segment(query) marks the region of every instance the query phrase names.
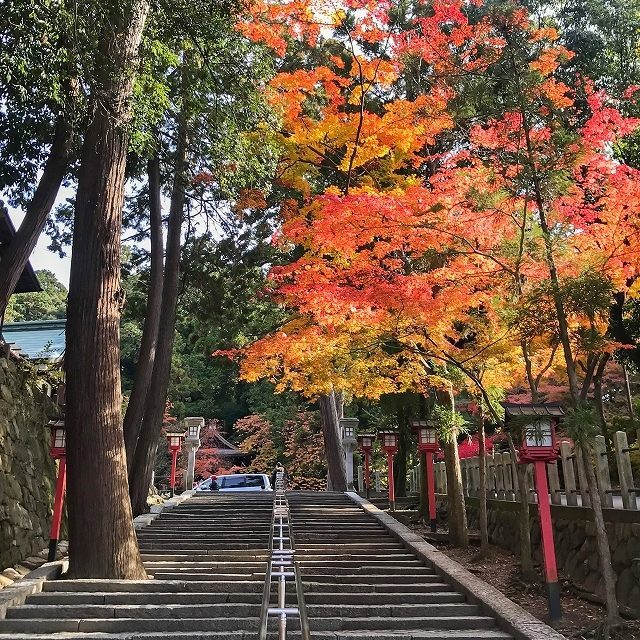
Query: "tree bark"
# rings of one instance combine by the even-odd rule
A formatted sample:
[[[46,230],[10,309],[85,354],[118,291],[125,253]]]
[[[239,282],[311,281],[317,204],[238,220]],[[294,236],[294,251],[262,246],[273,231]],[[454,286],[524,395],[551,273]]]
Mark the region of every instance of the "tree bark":
[[[347,490],[346,470],[341,440],[335,396],[334,392],[320,396],[318,400],[320,415],[321,426],[324,438],[325,456],[327,462],[328,478],[327,490],[332,491],[338,491],[343,492]]]
[[[395,457],[394,466],[394,484],[396,496],[406,496],[407,482],[408,455],[411,447],[411,433],[407,416],[405,411],[401,405],[397,410],[398,432],[398,451]]]
[[[526,581],[536,581],[537,575],[533,564],[530,528],[530,513],[528,497],[529,495],[529,487],[526,472],[526,465],[520,464],[512,437],[508,434],[508,441],[510,450],[512,465],[516,472],[516,478],[518,486],[519,498],[519,546],[522,578]]]
[[[426,452],[419,452],[419,481],[418,485],[419,497],[419,515],[424,522],[428,522],[430,518],[428,499],[428,488],[426,474],[427,465],[426,460]]]
[[[618,603],[616,593],[616,577],[613,571],[611,555],[602,509],[601,495],[593,465],[593,452],[590,445],[585,443],[578,447],[578,451],[582,458],[590,494],[596,532],[596,538],[600,567],[600,573],[603,580],[608,627],[615,627],[620,623]]]
[[[130,111],[129,104],[135,73],[137,55],[149,7],[145,0],[134,0],[129,3],[114,3],[111,12],[112,22],[99,49],[96,83],[92,88],[93,112],[85,134],[77,189],[69,297],[66,358],[67,384],[66,408],[70,561],[69,572],[74,578],[141,579],[146,576],[137,545],[128,493],[126,458],[121,418],[120,359],[119,332],[121,297],[120,281],[121,225],[128,135],[126,126]]]
[[[485,436],[484,417],[481,412],[480,418],[479,437],[479,456],[480,460],[479,471],[480,480],[479,513],[479,524],[481,544],[480,551],[480,556],[485,557],[488,555],[489,547],[487,510],[487,492],[486,469],[486,443]]]
[[[608,439],[608,431],[603,399],[603,394],[602,381],[606,366],[610,358],[610,354],[604,352],[600,357],[597,368],[593,376],[594,394],[594,401],[600,422],[602,435]]]
[[[162,427],[162,421],[165,409],[171,370],[171,363],[175,331],[177,299],[179,294],[181,234],[186,200],[188,129],[188,115],[183,111],[179,118],[174,177],[169,215],[164,276],[157,345],[151,380],[146,398],[142,428],[136,445],[130,481],[130,489],[133,512],[137,515],[146,511],[148,494],[155,462],[155,454]],[[183,91],[186,91],[187,75],[183,69]]]
[[[4,315],[10,298],[43,230],[69,166],[73,137],[73,129],[70,121],[63,112],[58,117],[49,154],[35,192],[26,209],[25,216],[10,244],[5,250],[0,263],[0,324],[4,322]]]
[[[449,533],[449,542],[455,546],[466,548],[469,542],[465,502],[457,440],[457,430],[453,432],[449,441],[444,442],[445,466],[447,478]],[[440,400],[455,414],[455,403],[452,386],[446,393],[441,392],[437,393]]]
[[[160,165],[159,158],[157,154],[148,161],[147,169],[149,188],[150,248],[150,276],[148,301],[133,387],[129,400],[123,426],[129,474],[132,470],[136,445],[142,426],[145,403],[151,382],[156,351],[161,313],[163,278],[163,252]]]

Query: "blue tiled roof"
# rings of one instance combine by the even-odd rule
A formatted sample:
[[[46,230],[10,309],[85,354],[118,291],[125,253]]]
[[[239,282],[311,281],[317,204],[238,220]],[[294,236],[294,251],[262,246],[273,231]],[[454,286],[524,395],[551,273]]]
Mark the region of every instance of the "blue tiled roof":
[[[24,355],[31,359],[40,359],[55,360],[61,357],[65,349],[65,333],[66,319],[60,319],[52,320],[6,323],[2,330],[3,339],[16,350],[21,350]]]

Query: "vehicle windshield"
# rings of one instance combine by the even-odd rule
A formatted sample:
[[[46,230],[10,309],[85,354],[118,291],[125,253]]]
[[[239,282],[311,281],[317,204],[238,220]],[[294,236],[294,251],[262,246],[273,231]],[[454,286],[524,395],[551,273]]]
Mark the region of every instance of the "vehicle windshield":
[[[250,476],[244,475],[240,475],[236,476],[225,476],[221,481],[221,489],[238,488],[247,488],[251,487],[264,488],[264,478],[259,475]]]

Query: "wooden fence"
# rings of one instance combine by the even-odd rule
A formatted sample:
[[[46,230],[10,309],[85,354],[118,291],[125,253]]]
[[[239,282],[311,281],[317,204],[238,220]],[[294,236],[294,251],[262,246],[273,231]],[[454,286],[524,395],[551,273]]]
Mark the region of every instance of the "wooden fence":
[[[595,468],[602,494],[603,506],[609,508],[638,509],[639,487],[635,487],[626,433],[619,431],[614,434],[614,451],[607,451],[605,437],[596,436],[594,449],[596,464]],[[560,445],[560,455],[556,463],[547,464],[547,472],[551,503],[572,506],[590,506],[590,499],[585,472],[581,457],[576,455],[571,445],[565,442]],[[510,453],[488,453],[486,463],[486,481],[488,497],[500,500],[513,501],[520,500],[516,471]],[[480,457],[461,459],[462,479],[466,496],[478,496],[480,491]],[[437,462],[435,466],[435,492],[445,494],[447,489],[445,462]],[[527,468],[530,501],[535,502],[533,475],[533,465],[528,464]],[[418,490],[418,468],[409,472],[410,490]],[[612,480],[610,461],[615,473]]]

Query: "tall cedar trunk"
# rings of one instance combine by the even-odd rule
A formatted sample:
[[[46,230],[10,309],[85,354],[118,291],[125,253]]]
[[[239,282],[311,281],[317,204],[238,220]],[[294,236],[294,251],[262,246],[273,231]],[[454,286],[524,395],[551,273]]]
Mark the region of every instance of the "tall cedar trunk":
[[[25,217],[5,251],[0,262],[0,318],[3,322],[9,299],[14,291],[21,274],[43,230],[60,188],[63,179],[69,167],[73,135],[72,124],[62,113],[58,118],[49,154],[33,197],[26,208]]]
[[[508,440],[510,451],[512,466],[516,471],[516,479],[518,487],[519,497],[519,543],[521,570],[522,578],[527,581],[533,581],[537,579],[537,575],[533,565],[532,550],[530,528],[530,513],[528,497],[529,495],[529,487],[527,477],[527,465],[519,464],[518,457],[512,437],[508,435]]]
[[[121,417],[120,358],[120,256],[121,224],[128,139],[126,127],[138,50],[149,6],[145,1],[135,0],[129,4],[119,3],[112,10],[112,28],[105,32],[97,62],[98,75],[93,92],[94,109],[84,138],[76,199],[67,327],[67,348],[65,361],[67,373],[66,404],[70,562],[69,573],[76,578],[140,579],[146,576],[137,545],[128,493],[126,458]]]
[[[324,394],[319,397],[318,401],[320,412],[320,418],[324,441],[325,455],[328,473],[328,482],[327,487],[329,491],[347,491],[346,470],[341,441],[335,395],[333,392],[329,394]]]
[[[589,444],[585,444],[578,447],[578,451],[582,458],[588,485],[596,532],[596,540],[600,565],[600,571],[603,581],[608,624],[614,626],[620,622],[618,604],[616,593],[616,577],[613,570],[611,555],[607,533],[602,510],[601,492],[598,486],[593,464],[593,452]]]
[[[163,272],[163,253],[160,166],[160,161],[157,153],[148,163],[150,238],[151,243],[150,254],[150,272],[149,293],[145,319],[133,386],[124,420],[123,427],[129,474],[132,470],[136,445],[142,426],[145,403],[151,382],[157,344],[162,300]]]
[[[479,475],[480,484],[479,509],[479,524],[481,544],[480,554],[485,557],[488,553],[489,541],[488,536],[487,503],[486,459],[486,443],[485,436],[484,417],[481,412],[480,418],[479,439],[479,456],[480,460]]]
[[[186,196],[187,150],[188,142],[188,125],[186,113],[182,113],[179,119],[174,178],[169,216],[165,265],[158,338],[152,376],[146,399],[142,426],[135,450],[133,466],[130,477],[130,489],[133,512],[137,515],[145,511],[150,484],[154,467],[157,444],[161,431],[170,378],[175,328],[177,299],[179,294],[181,236]],[[187,82],[183,75],[183,85]]]

